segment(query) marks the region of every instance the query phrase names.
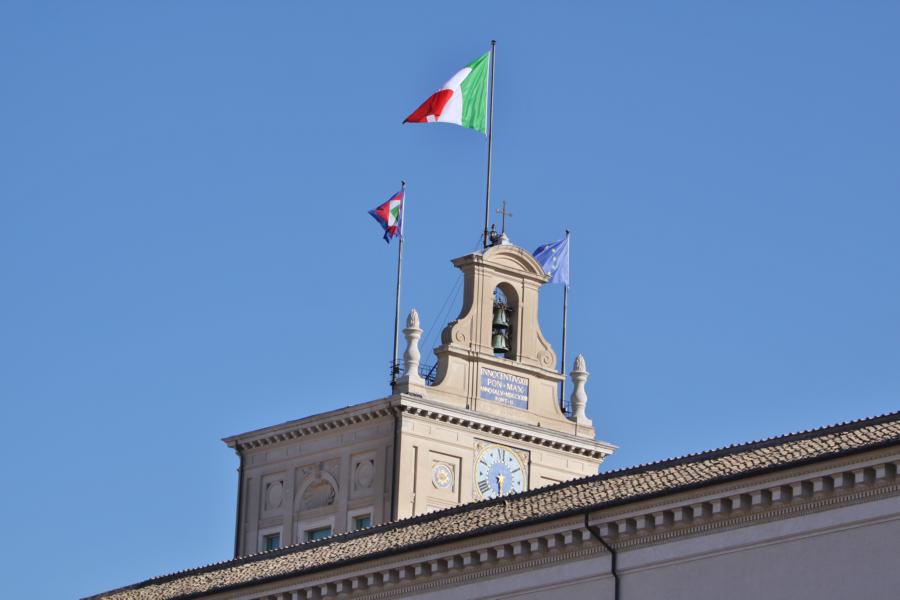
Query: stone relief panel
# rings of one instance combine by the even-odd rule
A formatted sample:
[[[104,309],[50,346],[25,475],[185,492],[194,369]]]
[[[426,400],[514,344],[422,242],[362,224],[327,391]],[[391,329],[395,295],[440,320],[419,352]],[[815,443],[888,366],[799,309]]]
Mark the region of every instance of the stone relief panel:
[[[260,504],[261,510],[263,516],[269,516],[280,513],[286,496],[285,489],[285,473],[278,473],[265,476],[262,479],[261,492],[262,496]]]
[[[300,496],[296,503],[297,510],[304,511],[329,506],[335,503],[340,472],[340,459],[336,458],[298,468],[297,487]]]
[[[336,496],[336,492],[331,483],[323,479],[312,483],[306,487],[300,500],[300,510],[309,510],[334,504]]]
[[[353,456],[351,460],[351,481],[352,497],[359,497],[371,495],[374,491],[375,475],[375,452],[369,452],[367,453]]]
[[[321,464],[321,469],[322,471],[331,475],[335,481],[339,481],[340,469],[340,458],[335,458],[327,461],[323,461]]]

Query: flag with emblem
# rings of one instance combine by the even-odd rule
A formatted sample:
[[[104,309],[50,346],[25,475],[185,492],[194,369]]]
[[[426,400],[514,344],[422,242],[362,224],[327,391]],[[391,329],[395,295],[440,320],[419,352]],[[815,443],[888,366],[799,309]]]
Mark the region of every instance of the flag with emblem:
[[[458,72],[405,119],[403,123],[422,123],[439,122],[450,123],[476,130],[484,134],[487,130],[487,119],[488,81],[490,52],[483,55]]]
[[[392,238],[399,235],[402,239],[403,229],[402,217],[403,215],[403,204],[405,192],[401,190],[379,206],[369,211],[369,213],[384,229],[384,239],[388,244]]]
[[[550,277],[549,283],[562,283],[567,286],[569,285],[569,235],[564,239],[542,245],[533,252],[534,257],[544,270]]]

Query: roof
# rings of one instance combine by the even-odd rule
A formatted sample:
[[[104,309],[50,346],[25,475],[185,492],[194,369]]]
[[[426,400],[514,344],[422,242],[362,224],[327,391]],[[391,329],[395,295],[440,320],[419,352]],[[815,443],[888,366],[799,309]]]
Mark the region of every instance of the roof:
[[[733,446],[587,477],[492,500],[473,503],[341,535],[163,576],[91,597],[136,600],[184,599],[334,568],[342,565],[586,512],[847,455],[900,444],[900,411],[880,416]]]

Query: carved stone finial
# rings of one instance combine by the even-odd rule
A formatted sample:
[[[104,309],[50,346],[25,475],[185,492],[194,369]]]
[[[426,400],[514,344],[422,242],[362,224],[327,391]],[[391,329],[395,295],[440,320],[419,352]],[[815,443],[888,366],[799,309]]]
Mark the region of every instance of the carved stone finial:
[[[580,354],[576,356],[573,371],[586,371],[586,364],[583,355]]]
[[[418,343],[423,331],[419,326],[419,317],[417,312],[413,307],[408,316],[406,322],[407,326],[403,331],[407,344],[404,354],[404,375],[399,379],[398,383],[402,385],[425,385],[424,380],[419,373],[420,354]]]
[[[572,418],[577,424],[591,426],[591,420],[587,417],[585,412],[587,400],[587,395],[585,391],[585,384],[589,374],[586,369],[586,363],[583,355],[579,354],[575,360],[571,376],[574,386],[573,392],[571,396],[571,400],[573,413]]]

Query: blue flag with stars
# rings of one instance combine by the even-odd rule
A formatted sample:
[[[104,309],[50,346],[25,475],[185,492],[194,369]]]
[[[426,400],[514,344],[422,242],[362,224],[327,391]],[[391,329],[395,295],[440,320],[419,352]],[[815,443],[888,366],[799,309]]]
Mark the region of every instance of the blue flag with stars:
[[[533,254],[535,258],[550,278],[549,283],[562,283],[567,286],[569,285],[569,236],[567,235],[564,239],[543,245],[536,249]]]

